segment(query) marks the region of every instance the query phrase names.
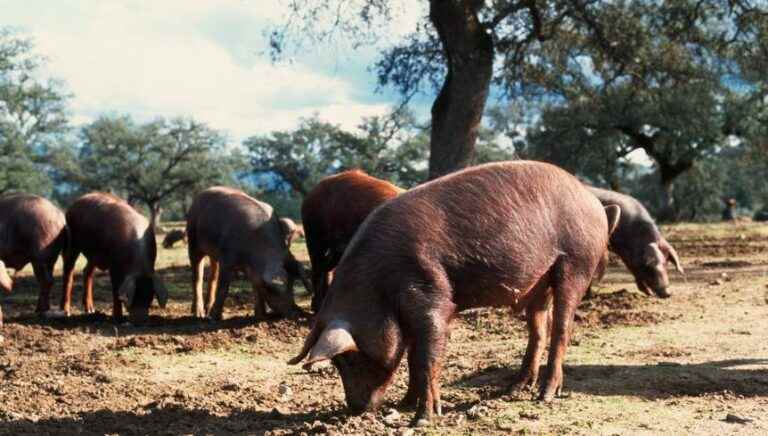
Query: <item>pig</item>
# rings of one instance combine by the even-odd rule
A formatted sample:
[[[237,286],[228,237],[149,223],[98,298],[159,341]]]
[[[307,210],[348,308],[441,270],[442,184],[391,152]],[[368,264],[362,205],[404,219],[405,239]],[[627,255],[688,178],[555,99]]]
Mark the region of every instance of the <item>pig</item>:
[[[71,245],[64,255],[64,283],[61,310],[64,316],[70,316],[75,264],[81,253],[88,260],[83,272],[84,283],[83,306],[85,313],[94,313],[93,294],[93,277],[96,269],[109,271],[113,299],[112,316],[117,321],[123,321],[123,303],[134,322],[141,322],[147,318],[152,301],[156,298],[161,308],[165,307],[168,297],[167,291],[155,268],[157,250],[154,230],[147,219],[121,198],[108,193],[94,192],[82,196],[75,200],[66,212],[66,218],[71,234]]]
[[[330,272],[335,268],[342,256],[347,245],[359,227],[368,215],[381,204],[397,196],[403,190],[389,182],[372,177],[360,170],[350,170],[322,179],[307,195],[303,201],[301,211],[307,247],[312,269],[312,284],[315,292],[312,301],[312,308],[315,313],[319,310],[329,285]]]
[[[36,311],[41,314],[46,313],[50,308],[50,291],[54,283],[53,270],[60,253],[69,245],[69,235],[64,214],[62,211],[45,198],[28,194],[14,194],[0,198],[0,289],[6,292],[12,292],[13,281],[6,268],[20,270],[30,262],[40,289],[38,296]],[[2,314],[0,310],[0,325],[2,325]]]
[[[639,290],[648,295],[652,293],[661,298],[668,298],[670,295],[668,290],[669,278],[666,265],[670,260],[680,274],[684,273],[678,254],[672,246],[661,234],[653,219],[643,205],[633,197],[613,191],[588,186],[589,191],[596,196],[603,205],[618,205],[621,209],[621,218],[615,232],[611,235],[609,249],[619,256],[633,275]]]
[[[287,242],[290,236],[270,205],[259,201],[236,189],[225,187],[212,187],[201,192],[195,197],[187,215],[186,231],[188,239],[188,254],[193,273],[193,282],[195,293],[192,308],[193,315],[199,318],[221,319],[230,283],[236,271],[244,271],[253,287],[255,298],[255,316],[260,319],[266,315],[266,304],[281,315],[293,317],[304,314],[293,301],[293,283],[296,276],[303,281],[307,289],[311,291],[308,281],[301,273],[301,266],[291,254]],[[203,298],[204,259],[207,255],[210,259],[211,271],[206,302]]]
[[[167,233],[163,240],[162,244],[165,249],[169,249],[173,247],[177,242],[182,241],[186,238],[186,234],[184,230],[175,229]]]
[[[304,230],[297,226],[295,222],[289,218],[284,217],[279,219],[280,224],[283,232],[286,238],[286,244],[290,249],[290,247],[294,240],[300,237],[305,237]]]
[[[575,310],[606,252],[609,235],[621,216],[618,206],[604,207],[576,178],[552,164],[530,161],[514,161],[480,165],[438,178],[395,197],[373,211],[350,242],[336,269],[329,291],[299,354],[288,362],[295,365],[307,358],[305,368],[317,362],[330,360],[340,373],[348,407],[355,413],[378,407],[404,353],[408,351],[409,387],[404,402],[417,405],[413,425],[427,425],[434,413],[441,414],[439,378],[451,321],[458,311],[479,307],[505,307],[527,312],[529,339],[522,367],[509,389],[522,389],[535,384],[546,339],[548,308],[553,301],[554,315],[547,373],[538,398],[550,402],[560,391],[564,380],[562,367]]]

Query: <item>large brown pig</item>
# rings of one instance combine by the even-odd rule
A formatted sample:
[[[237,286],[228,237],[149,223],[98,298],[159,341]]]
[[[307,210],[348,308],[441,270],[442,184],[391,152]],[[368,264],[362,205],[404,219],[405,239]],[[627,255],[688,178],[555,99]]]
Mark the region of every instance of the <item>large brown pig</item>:
[[[49,297],[53,282],[53,268],[60,254],[68,244],[68,234],[64,213],[49,201],[41,197],[27,194],[17,194],[0,198],[0,290],[10,292],[14,283],[6,270],[6,267],[18,270],[31,262],[35,276],[40,288],[36,311],[44,314],[50,309]],[[0,325],[2,325],[2,312],[0,312]]]
[[[154,232],[147,219],[123,200],[111,194],[96,192],[79,197],[69,208],[66,217],[72,240],[69,250],[64,254],[64,290],[62,298],[61,309],[66,316],[70,315],[74,270],[77,259],[81,253],[87,258],[87,264],[83,272],[84,282],[83,306],[86,313],[93,313],[93,277],[96,269],[109,270],[113,297],[113,316],[117,321],[123,318],[123,302],[134,320],[139,321],[146,318],[153,299],[157,298],[159,305],[164,308],[168,298],[166,289],[155,270],[157,250]]]
[[[528,312],[529,340],[521,371],[512,387],[520,388],[536,383],[540,359],[544,350],[548,307],[554,300],[554,315],[547,375],[541,388],[540,399],[550,401],[561,389],[563,381],[562,364],[576,307],[590,283],[607,246],[610,231],[618,219],[619,207],[604,208],[577,179],[556,166],[540,162],[520,161],[481,165],[436,179],[388,201],[371,214],[350,243],[335,272],[329,292],[300,354],[288,363],[296,364],[308,356],[306,365],[330,359],[341,375],[348,405],[354,412],[377,407],[404,353],[408,350],[410,379],[407,400],[415,400],[417,407],[416,424],[428,423],[433,413],[441,414],[439,376],[451,321],[458,311],[476,307],[505,306]]]
[[[312,284],[315,292],[312,302],[312,311],[318,311],[329,286],[329,274],[335,268],[342,256],[347,245],[359,227],[368,215],[381,204],[403,192],[400,188],[386,181],[375,178],[359,170],[350,170],[323,179],[308,193],[302,204],[302,218],[312,270]]]
[[[609,249],[620,257],[635,278],[638,289],[647,294],[653,291],[658,297],[665,298],[670,296],[668,291],[669,279],[666,265],[670,260],[679,272],[683,274],[683,269],[676,251],[661,234],[653,219],[643,205],[633,197],[613,191],[592,187],[587,187],[603,205],[618,205],[621,209],[621,217],[615,232],[611,235]]]
[[[244,271],[252,284],[256,300],[255,315],[260,318],[266,314],[265,302],[274,310],[286,316],[295,316],[302,312],[295,304],[293,297],[293,281],[295,277],[302,279],[301,267],[292,255],[286,242],[290,235],[286,234],[284,227],[270,205],[259,201],[238,190],[225,187],[213,187],[203,191],[196,196],[187,216],[188,253],[193,272],[195,295],[192,307],[193,314],[201,318],[207,316],[213,319],[221,319],[224,305],[233,275],[238,269]],[[203,261],[206,256],[210,259],[211,271],[206,302],[203,298]],[[304,284],[311,290],[309,282]]]

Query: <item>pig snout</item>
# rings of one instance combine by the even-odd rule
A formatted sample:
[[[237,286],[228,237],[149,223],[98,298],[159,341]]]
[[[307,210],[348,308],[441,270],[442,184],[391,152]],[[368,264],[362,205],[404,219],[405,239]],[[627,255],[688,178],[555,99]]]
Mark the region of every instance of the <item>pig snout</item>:
[[[671,295],[667,290],[667,289],[663,287],[658,287],[660,288],[653,288],[653,291],[656,296],[660,298],[667,298],[671,297]]]

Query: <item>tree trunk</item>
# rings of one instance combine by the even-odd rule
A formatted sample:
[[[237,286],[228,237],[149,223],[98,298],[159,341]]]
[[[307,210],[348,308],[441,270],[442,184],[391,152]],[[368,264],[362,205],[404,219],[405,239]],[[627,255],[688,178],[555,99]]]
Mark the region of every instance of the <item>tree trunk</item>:
[[[692,162],[683,161],[672,164],[665,162],[661,162],[657,159],[660,174],[661,190],[659,209],[659,220],[663,222],[671,222],[676,221],[678,217],[676,205],[674,201],[674,182],[676,178],[692,167]]]
[[[492,38],[480,22],[477,15],[484,2],[477,0],[430,0],[430,18],[438,33],[446,60],[447,72],[444,83],[432,107],[431,149],[429,163],[429,178],[433,179],[469,165],[473,157],[475,144],[491,81],[494,51]]]
[[[159,203],[151,203],[147,206],[149,206],[151,216],[150,218],[150,222],[155,234],[162,233],[163,231],[161,224],[161,217],[163,210]]]

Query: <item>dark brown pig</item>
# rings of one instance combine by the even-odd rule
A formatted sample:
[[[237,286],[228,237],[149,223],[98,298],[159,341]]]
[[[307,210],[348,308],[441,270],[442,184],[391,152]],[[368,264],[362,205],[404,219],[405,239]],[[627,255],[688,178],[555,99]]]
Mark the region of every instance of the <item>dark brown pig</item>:
[[[167,233],[163,240],[162,244],[164,248],[169,249],[173,247],[177,242],[182,241],[186,238],[186,234],[184,230],[177,229],[171,231]]]
[[[233,275],[238,270],[244,271],[252,284],[255,296],[255,315],[260,318],[266,315],[266,303],[275,311],[285,316],[295,316],[302,312],[295,304],[293,297],[293,280],[297,274],[301,280],[300,266],[291,254],[286,243],[289,236],[270,205],[259,201],[238,190],[224,187],[213,187],[203,191],[196,196],[187,216],[188,253],[193,272],[195,295],[192,308],[193,315],[201,318],[207,316],[213,319],[221,319],[224,305]],[[210,259],[211,271],[206,302],[203,298],[203,261],[206,256]]]
[[[633,197],[613,191],[592,187],[587,187],[603,205],[618,205],[621,209],[621,217],[615,232],[611,235],[609,249],[620,257],[635,278],[638,289],[647,294],[651,291],[659,297],[666,298],[670,296],[668,291],[669,279],[666,265],[670,260],[680,273],[684,273],[678,255],[674,248],[664,239],[654,221],[643,205]]]
[[[329,274],[336,266],[341,258],[348,243],[367,216],[378,206],[404,191],[387,181],[375,178],[359,170],[350,170],[323,179],[308,193],[302,204],[302,220],[306,237],[306,242],[312,268],[312,284],[315,292],[312,302],[312,310],[318,312],[329,285]]]
[[[67,223],[70,229],[72,242],[64,257],[64,288],[61,309],[66,316],[70,315],[74,270],[77,259],[81,253],[87,258],[87,264],[83,272],[84,282],[83,306],[86,313],[93,313],[93,276],[96,269],[109,271],[113,297],[113,316],[117,321],[123,318],[123,302],[134,320],[139,321],[146,318],[153,299],[157,298],[159,305],[164,308],[168,298],[166,289],[155,270],[157,250],[154,232],[147,219],[126,202],[112,194],[95,192],[81,196],[70,206],[66,214]]]
[[[0,198],[0,290],[11,292],[13,281],[5,267],[20,270],[31,262],[37,282],[40,288],[36,311],[44,314],[50,309],[49,296],[54,281],[53,276],[54,266],[60,254],[68,244],[68,234],[64,213],[49,201],[44,198],[27,194],[16,194]],[[0,311],[0,325],[2,325],[2,315]]]
[[[529,340],[521,371],[511,386],[518,389],[536,383],[546,339],[548,306],[554,301],[554,316],[547,374],[541,388],[540,399],[550,401],[561,389],[563,382],[562,365],[576,308],[606,251],[611,226],[618,221],[619,207],[604,208],[577,179],[556,166],[540,162],[520,161],[481,165],[436,179],[398,196],[376,209],[359,229],[337,267],[325,301],[299,355],[289,362],[294,365],[308,356],[306,365],[330,359],[340,372],[349,408],[357,412],[378,406],[404,353],[408,350],[409,392],[405,400],[414,400],[417,406],[416,425],[428,422],[434,412],[441,414],[439,377],[451,320],[458,311],[476,307],[505,306],[528,312]]]

